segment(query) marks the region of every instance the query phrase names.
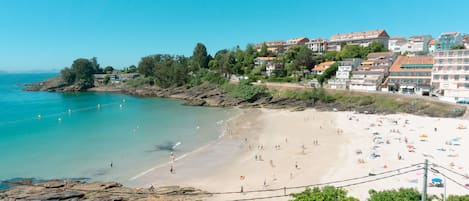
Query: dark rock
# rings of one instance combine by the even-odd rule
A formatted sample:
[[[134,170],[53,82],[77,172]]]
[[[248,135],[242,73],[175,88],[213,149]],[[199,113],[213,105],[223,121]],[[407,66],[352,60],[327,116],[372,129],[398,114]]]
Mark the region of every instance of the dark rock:
[[[66,191],[64,192],[59,192],[49,193],[41,195],[37,195],[31,196],[26,198],[26,200],[62,200],[74,198],[79,198],[84,197],[85,194],[80,192],[72,191]]]

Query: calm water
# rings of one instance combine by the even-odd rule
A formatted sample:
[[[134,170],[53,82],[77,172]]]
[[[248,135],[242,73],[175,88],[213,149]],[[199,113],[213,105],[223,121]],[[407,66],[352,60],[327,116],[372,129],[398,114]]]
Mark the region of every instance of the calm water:
[[[118,94],[104,93],[72,93],[24,92],[15,84],[34,82],[53,76],[53,74],[0,74],[0,180],[4,180],[19,177],[26,178],[30,177],[40,179],[63,178],[90,178],[94,180],[115,180],[123,182],[136,175],[154,166],[168,161],[169,152],[159,150],[158,145],[171,145],[178,142],[182,143],[175,149],[176,156],[192,151],[209,141],[217,139],[221,133],[223,125],[221,120],[225,121],[237,112],[231,109],[182,106],[180,101],[154,98],[140,98]],[[113,168],[109,168],[112,160]]]

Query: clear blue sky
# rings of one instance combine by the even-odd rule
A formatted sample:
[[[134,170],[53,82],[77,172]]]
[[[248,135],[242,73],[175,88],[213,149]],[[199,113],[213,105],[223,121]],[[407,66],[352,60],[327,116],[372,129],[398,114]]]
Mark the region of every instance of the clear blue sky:
[[[363,0],[359,1],[343,0],[182,0],[0,0],[0,71],[16,71],[60,69],[65,66],[70,66],[75,58],[89,58],[96,56],[102,66],[111,65],[118,68],[138,63],[142,56],[158,53],[179,54],[190,56],[196,43],[201,42],[205,44],[212,55],[219,49],[234,47],[239,44],[243,49],[247,43],[255,43],[266,40],[287,39],[300,36],[315,37],[328,37],[337,33],[384,29],[392,36],[407,36],[417,34],[432,34],[434,38],[440,33],[446,31],[457,31],[469,34],[469,0]]]

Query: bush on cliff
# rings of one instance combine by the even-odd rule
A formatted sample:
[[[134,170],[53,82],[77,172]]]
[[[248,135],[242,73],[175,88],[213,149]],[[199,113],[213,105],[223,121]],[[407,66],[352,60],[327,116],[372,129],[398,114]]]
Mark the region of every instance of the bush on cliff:
[[[321,188],[317,187],[312,188],[308,188],[304,191],[301,193],[295,193],[291,195],[295,198],[291,201],[338,201],[336,200],[345,201],[358,201],[358,199],[356,198],[347,196],[347,191],[343,189],[332,187],[334,186],[326,186]]]
[[[243,101],[246,101],[250,102],[254,101],[263,96],[268,95],[267,92],[267,88],[264,86],[254,86],[250,84],[248,80],[242,80],[237,84],[235,85],[227,83],[222,86],[222,89],[226,92],[231,96],[239,99]]]

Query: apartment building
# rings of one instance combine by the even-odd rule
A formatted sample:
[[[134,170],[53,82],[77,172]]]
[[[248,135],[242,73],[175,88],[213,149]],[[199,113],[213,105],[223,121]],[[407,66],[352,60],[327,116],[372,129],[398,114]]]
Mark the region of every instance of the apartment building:
[[[388,48],[388,41],[390,37],[389,36],[385,30],[374,30],[372,31],[358,32],[339,34],[333,35],[329,41],[327,46],[327,50],[330,51],[340,51],[341,49],[342,44],[349,45],[359,45],[363,47],[366,47],[373,42],[380,42],[384,44],[385,48]]]
[[[286,46],[286,42],[281,40],[277,40],[273,41],[267,41],[260,43],[259,42],[256,46],[256,50],[259,52],[261,51],[263,44],[266,44],[267,48],[269,52],[278,53],[283,53],[285,50]]]
[[[431,80],[433,92],[443,96],[442,98],[446,100],[455,102],[461,99],[469,99],[469,50],[464,49],[462,50],[453,50],[437,51],[435,54]]]
[[[439,37],[435,47],[437,48],[435,49],[439,51],[442,50],[450,50],[453,45],[459,45],[463,44],[463,38],[461,33],[457,32],[443,32]]]
[[[361,62],[360,66],[358,66],[356,70],[352,71],[352,74],[350,84],[350,90],[359,90],[372,91],[381,90],[382,84],[389,72],[389,68],[393,63],[397,56],[397,53],[391,52],[381,52],[379,53],[371,53],[367,55],[368,60]]]
[[[315,39],[313,39],[306,43],[307,47],[313,51],[315,53],[323,53],[327,51],[327,45],[328,41],[327,39],[317,38]]]
[[[424,95],[429,95],[431,87],[431,76],[433,65],[433,56],[399,56],[393,64],[390,69],[389,79],[388,86],[388,91],[398,91],[402,93],[408,93],[412,94],[416,93]]]
[[[338,70],[337,70],[335,78],[328,81],[329,87],[335,89],[349,89],[351,72],[357,68],[360,64],[362,59],[358,58],[348,58],[341,61],[339,63]]]

